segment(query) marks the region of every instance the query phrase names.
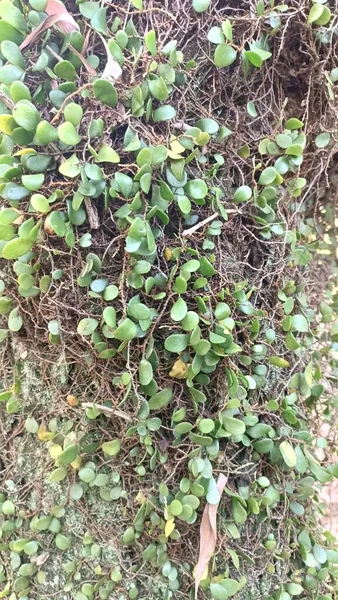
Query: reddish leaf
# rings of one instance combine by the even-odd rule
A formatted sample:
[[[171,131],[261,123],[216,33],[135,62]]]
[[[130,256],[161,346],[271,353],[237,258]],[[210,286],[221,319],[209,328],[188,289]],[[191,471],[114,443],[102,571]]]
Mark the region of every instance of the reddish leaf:
[[[48,0],[46,5],[45,11],[49,16],[56,15],[60,16],[57,22],[58,29],[65,35],[75,30],[79,30],[79,27],[72,16],[68,11],[64,4],[59,0]]]
[[[59,15],[53,15],[48,17],[29,34],[25,39],[20,46],[21,50],[29,46],[40,38],[44,32],[46,30],[54,25],[59,19]]]
[[[200,547],[198,563],[197,563],[195,571],[195,599],[197,599],[198,588],[204,572],[215,550],[217,538],[217,533],[216,516],[219,503],[212,505],[208,503],[204,509],[200,529]],[[220,498],[227,481],[226,475],[220,474],[217,481],[217,488]]]

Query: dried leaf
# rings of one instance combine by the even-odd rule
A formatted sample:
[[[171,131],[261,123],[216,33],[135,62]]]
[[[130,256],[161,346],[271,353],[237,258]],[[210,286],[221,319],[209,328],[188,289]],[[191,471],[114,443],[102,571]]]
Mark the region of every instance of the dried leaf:
[[[80,52],[79,52],[70,44],[68,44],[69,49],[77,56],[84,66],[89,74],[93,76],[97,76],[97,72],[96,71],[89,63]]]
[[[65,6],[61,1],[57,0],[48,0],[45,10],[48,16],[52,16],[57,15],[58,19],[56,22],[59,30],[65,35],[79,29],[79,27],[74,19]]]
[[[100,222],[97,209],[95,205],[91,202],[90,198],[86,197],[84,201],[87,213],[89,224],[91,229],[99,229],[100,225]]]
[[[59,20],[59,16],[54,14],[54,15],[48,17],[29,34],[25,39],[20,46],[21,51],[22,50],[29,46],[33,43],[38,40],[47,29],[51,27]]]
[[[25,39],[20,46],[21,51],[26,48],[39,39],[45,31],[54,25],[58,24],[59,29],[65,34],[75,30],[79,30],[78,26],[71,15],[68,12],[62,3],[59,3],[54,0],[48,0],[48,4],[45,10],[48,14],[47,18],[30,33]],[[53,13],[49,3],[61,5],[61,11],[59,5]]]
[[[217,538],[217,533],[216,518],[219,502],[216,504],[206,504],[203,512],[200,530],[200,546],[199,557],[195,572],[195,600],[197,599],[199,585],[208,564],[215,550]],[[227,481],[227,479],[224,474],[220,474],[217,481],[217,489],[220,497],[221,496]]]
[[[107,62],[101,78],[112,79],[117,79],[122,75],[122,70],[118,62],[115,60],[110,52],[108,45],[106,41],[101,34],[97,32],[101,39],[106,51],[107,55]]]

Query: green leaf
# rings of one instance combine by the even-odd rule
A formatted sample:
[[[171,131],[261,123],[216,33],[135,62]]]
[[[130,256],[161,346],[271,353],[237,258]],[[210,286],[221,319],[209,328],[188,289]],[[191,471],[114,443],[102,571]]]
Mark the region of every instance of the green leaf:
[[[188,310],[187,305],[183,298],[178,298],[172,307],[170,313],[172,320],[178,322],[183,320],[186,315]]]
[[[25,64],[23,56],[18,46],[13,42],[9,40],[5,40],[1,42],[1,52],[4,57],[12,64],[23,69],[25,68]]]
[[[73,102],[72,102],[68,104],[67,104],[64,110],[64,115],[65,121],[71,122],[76,128],[81,122],[83,115],[83,109],[80,105]]]
[[[22,318],[19,311],[19,307],[17,307],[10,312],[8,319],[8,325],[9,329],[13,332],[16,332],[20,330],[22,326],[23,322]]]
[[[271,356],[269,359],[269,363],[274,366],[277,367],[282,368],[286,368],[290,366],[289,362],[286,360],[280,357],[276,356]]]
[[[192,311],[188,311],[181,324],[184,331],[192,331],[198,325],[199,321],[199,317],[197,313]]]
[[[75,460],[79,453],[79,449],[77,444],[71,444],[59,455],[57,461],[59,465],[64,466],[62,465],[67,465],[71,463]]]
[[[8,260],[17,259],[24,255],[31,250],[33,244],[32,240],[20,238],[15,238],[6,243],[2,250],[2,257]]]
[[[37,542],[33,540],[26,543],[23,549],[24,553],[28,556],[32,556],[37,553],[39,546]]]
[[[80,480],[86,482],[86,483],[90,483],[94,481],[96,475],[94,470],[92,468],[88,467],[84,467],[79,470],[79,476]]]
[[[68,550],[71,546],[71,540],[62,534],[60,533],[58,533],[55,538],[55,544],[59,550],[64,551]]]
[[[170,105],[163,105],[155,110],[153,113],[153,118],[155,122],[159,122],[163,121],[170,120],[176,117],[176,111],[174,107]]]
[[[74,483],[70,486],[69,490],[69,494],[71,499],[75,500],[79,500],[83,496],[84,490],[82,486],[78,483]]]
[[[298,129],[303,127],[304,123],[298,119],[296,118],[291,118],[287,121],[286,125],[286,129],[293,130]]]
[[[100,33],[107,35],[107,7],[102,7],[97,10],[96,10],[91,18],[91,19],[90,23],[93,28],[94,29]]]
[[[113,440],[108,442],[104,442],[102,445],[102,449],[104,453],[105,454],[111,457],[117,455],[120,451],[121,447],[121,443],[119,439],[115,439]]]
[[[298,314],[291,316],[291,323],[293,328],[297,331],[301,333],[304,333],[308,331],[308,322],[304,315]]]
[[[181,212],[184,215],[189,215],[191,211],[191,203],[188,197],[186,196],[181,196],[181,195],[177,197],[177,202]]]
[[[236,190],[233,200],[236,202],[244,202],[250,200],[252,196],[252,190],[249,186],[243,185]]]
[[[208,192],[208,188],[205,182],[201,179],[197,179],[190,181],[185,185],[184,189],[187,194],[187,195],[196,200],[205,198]]]
[[[108,144],[104,143],[101,147],[96,158],[96,162],[119,163],[120,161],[120,157],[116,151],[111,147]]]
[[[73,65],[70,61],[66,60],[62,60],[58,62],[57,62],[54,68],[54,72],[57,76],[57,77],[65,80],[66,81],[75,81],[76,77],[76,71]]]
[[[110,328],[114,329],[116,326],[116,311],[114,307],[110,306],[106,307],[103,311],[102,316],[105,322]]]
[[[233,38],[232,26],[230,20],[228,19],[227,19],[221,23],[222,30],[226,38],[231,42],[232,42]]]
[[[198,445],[199,446],[209,446],[212,444],[213,440],[211,437],[194,433],[190,430],[189,437],[193,443]]]
[[[158,410],[163,408],[166,407],[172,398],[173,394],[172,387],[168,387],[158,392],[149,399],[149,406],[150,410]]]
[[[13,109],[12,113],[15,120],[18,125],[27,131],[31,132],[35,131],[40,120],[40,116],[39,113],[33,104],[27,100],[20,100]]]
[[[228,66],[232,64],[236,60],[237,56],[237,51],[231,46],[227,44],[220,44],[216,49],[214,55],[214,63],[217,68],[223,68]]]
[[[213,420],[209,418],[202,418],[198,423],[198,427],[199,431],[203,434],[207,434],[214,430],[215,426],[215,424]]]
[[[95,97],[99,99],[102,103],[112,108],[116,106],[118,101],[118,97],[116,89],[110,81],[103,79],[97,79],[94,83],[93,89]]]
[[[289,147],[292,143],[292,139],[289,135],[283,134],[277,134],[275,137],[275,141],[278,145],[281,148],[285,149]]]
[[[222,422],[225,429],[232,435],[241,435],[245,432],[246,428],[245,423],[242,421],[238,419],[231,417],[227,416],[223,416],[222,418]]]
[[[88,336],[92,334],[96,329],[97,328],[99,323],[98,320],[91,318],[84,318],[78,323],[77,330],[78,333],[84,336]]]
[[[232,500],[232,513],[234,520],[236,524],[241,524],[245,522],[247,518],[247,513],[246,511],[238,499],[233,497]]]
[[[190,335],[186,334],[171,334],[165,341],[164,346],[166,350],[178,354],[182,352],[187,348],[189,341]]]
[[[300,584],[294,583],[289,583],[287,584],[286,585],[286,590],[288,593],[289,594],[293,596],[302,594],[303,592],[303,588]]]
[[[263,60],[262,58],[257,52],[249,50],[244,52],[244,55],[252,65],[258,68],[262,66]]]
[[[55,482],[59,482],[63,480],[67,476],[67,472],[66,468],[62,467],[60,467],[52,471],[52,472],[49,477],[49,481]]]
[[[143,9],[143,0],[131,0],[131,3],[136,9],[141,10]]]
[[[137,329],[136,325],[131,319],[127,318],[117,327],[117,328],[114,333],[114,338],[121,341],[129,341],[135,338],[137,334]]]
[[[66,234],[66,225],[59,211],[52,211],[47,218],[48,218],[48,222],[51,227],[55,233],[57,235],[60,237],[64,237]]]
[[[158,77],[155,79],[148,80],[148,84],[150,92],[153,97],[161,102],[165,102],[168,98],[169,95],[167,87],[162,77]]]
[[[216,600],[227,600],[228,596],[227,590],[219,583],[210,583],[210,591],[212,595],[212,597]]]
[[[239,590],[241,586],[240,585],[236,580],[232,579],[224,579],[220,581],[220,585],[227,591],[228,596],[232,596],[236,594]]]
[[[207,37],[210,42],[217,45],[225,43],[224,42],[224,36],[222,31],[220,27],[214,26],[209,31]]]
[[[324,133],[317,135],[315,139],[315,144],[317,147],[318,148],[325,148],[330,142],[331,137],[329,133]]]
[[[200,266],[199,270],[202,275],[206,277],[211,277],[216,274],[216,272],[213,266],[207,258],[206,256],[202,256],[200,260]]]
[[[152,56],[156,56],[157,51],[156,42],[156,34],[154,30],[149,30],[145,35],[144,39],[147,50],[150,52]]]
[[[331,14],[331,9],[327,6],[323,6],[323,12],[320,17],[316,19],[315,24],[319,25],[324,26],[329,23],[332,13]]]
[[[263,171],[260,176],[258,182],[262,185],[271,185],[276,178],[278,174],[275,168],[273,167],[268,167],[263,170]]]
[[[192,5],[194,9],[197,13],[202,13],[206,11],[209,8],[211,0],[193,0]]]
[[[18,45],[20,45],[24,38],[24,37],[17,28],[12,25],[4,20],[0,20],[0,39],[1,41],[6,40],[10,40],[17,44]]]
[[[153,378],[153,368],[151,364],[148,360],[144,359],[141,359],[138,371],[139,379],[140,383],[145,386],[149,384],[152,380]]]
[[[66,145],[70,146],[74,146],[78,144],[81,140],[80,136],[71,122],[67,122],[62,123],[58,128],[58,134],[60,141]]]
[[[294,450],[291,444],[286,440],[279,445],[279,448],[285,463],[288,467],[293,468],[295,467],[297,462],[297,458]]]
[[[219,129],[219,124],[214,119],[208,118],[203,118],[199,120],[198,120],[196,124],[196,127],[200,129],[202,132],[207,133],[210,135],[214,135],[218,133]],[[200,134],[197,139],[199,140],[200,136]]]
[[[25,428],[29,433],[36,434],[38,431],[39,427],[38,423],[34,417],[27,417],[27,418],[25,421]]]
[[[298,144],[292,144],[285,150],[286,155],[295,156],[301,156],[303,152],[303,148],[302,145]]]
[[[48,213],[50,210],[50,206],[48,200],[43,195],[39,194],[33,194],[30,201],[32,208],[38,212],[43,213]]]
[[[31,174],[29,175],[22,175],[22,182],[25,187],[29,190],[32,191],[36,191],[43,185],[44,181],[45,178],[43,174]]]
[[[249,115],[253,118],[257,117],[257,111],[255,105],[252,101],[249,101],[247,104],[247,111]]]
[[[316,3],[311,8],[308,16],[307,23],[310,24],[316,21],[320,18],[324,10],[324,6],[322,4]]]

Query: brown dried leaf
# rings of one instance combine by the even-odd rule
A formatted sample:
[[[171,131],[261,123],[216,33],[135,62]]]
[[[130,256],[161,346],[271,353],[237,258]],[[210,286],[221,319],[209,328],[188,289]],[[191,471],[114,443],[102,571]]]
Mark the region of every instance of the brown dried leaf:
[[[197,599],[199,585],[205,570],[215,550],[217,538],[217,533],[216,516],[219,503],[212,505],[208,503],[205,507],[203,512],[200,529],[200,547],[198,563],[197,563],[195,571],[195,599]],[[220,474],[217,481],[217,489],[221,498],[221,496],[227,481],[227,479],[224,474]]]
[[[96,77],[97,73],[96,71],[89,63],[80,52],[79,52],[70,44],[68,44],[69,49],[77,56],[84,66],[89,74]]]
[[[58,15],[59,18],[57,22],[58,29],[65,35],[79,29],[79,27],[76,22],[72,16],[68,11],[65,5],[59,0],[47,0],[47,5],[45,11],[49,16]]]
[[[61,32],[65,34],[75,30],[79,30],[79,28],[73,17],[68,12],[64,5],[56,0],[48,0],[47,6],[45,11],[48,15],[46,19],[31,32],[25,39],[20,46],[21,50],[29,46],[40,38],[45,31],[57,23]]]
[[[97,209],[95,205],[91,202],[90,198],[86,197],[84,200],[85,205],[87,213],[89,224],[91,229],[99,229],[100,227],[100,222]]]

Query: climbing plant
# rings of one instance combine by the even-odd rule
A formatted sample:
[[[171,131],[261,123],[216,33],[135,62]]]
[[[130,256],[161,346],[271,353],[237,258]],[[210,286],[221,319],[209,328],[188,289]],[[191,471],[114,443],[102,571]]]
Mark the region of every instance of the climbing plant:
[[[292,597],[335,599],[338,556],[334,536],[319,524],[325,510],[319,491],[338,474],[334,436],[327,433],[336,416],[337,327],[336,254],[334,195],[337,140],[335,103],[338,77],[333,57],[337,41],[336,21],[328,2],[276,4],[259,0],[254,9],[246,0],[233,8],[215,0],[187,0],[173,4],[135,0],[120,5],[89,1],[63,4],[57,0],[0,0],[0,168],[1,344],[4,354],[0,399],[3,422],[4,473],[0,505],[1,598],[51,597],[83,599],[204,597],[222,600],[234,595],[286,600]],[[19,439],[22,464],[29,441],[41,473],[41,501],[33,503],[35,483],[17,477],[7,439]],[[79,530],[69,516],[73,510],[86,514]],[[48,561],[58,561],[60,574],[55,585]],[[27,384],[30,369],[40,385]],[[104,523],[100,523],[101,505],[108,508]],[[114,537],[114,558],[106,554]],[[42,403],[41,390],[49,394],[47,405]]]

